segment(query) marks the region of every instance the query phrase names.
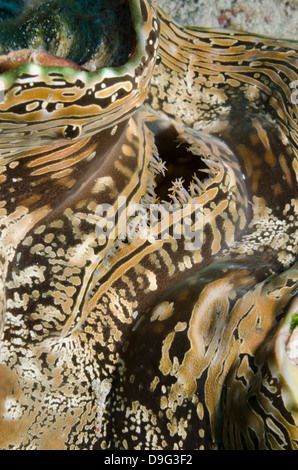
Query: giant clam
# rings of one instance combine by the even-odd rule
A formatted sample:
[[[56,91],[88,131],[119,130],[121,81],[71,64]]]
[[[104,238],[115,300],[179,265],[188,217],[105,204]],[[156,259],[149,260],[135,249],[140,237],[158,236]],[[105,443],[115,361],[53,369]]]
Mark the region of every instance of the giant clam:
[[[297,449],[297,265],[295,261],[297,240],[297,103],[293,86],[297,79],[298,43],[232,31],[180,27],[149,0],[0,2],[0,66],[0,315],[1,327],[0,448],[11,449]]]

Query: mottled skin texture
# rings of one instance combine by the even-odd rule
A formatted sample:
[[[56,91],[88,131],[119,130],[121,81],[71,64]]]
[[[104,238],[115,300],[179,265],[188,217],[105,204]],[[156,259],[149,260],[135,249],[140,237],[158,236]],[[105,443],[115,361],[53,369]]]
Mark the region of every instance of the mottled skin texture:
[[[0,104],[0,315],[2,330],[0,377],[0,448],[5,449],[243,449],[297,449],[297,368],[285,353],[298,284],[295,260],[297,240],[297,106],[292,102],[290,83],[297,79],[297,44],[236,32],[200,30],[179,27],[147,1],[131,2],[137,46],[125,67],[93,73],[23,64],[15,74],[4,73],[0,77],[6,100]],[[98,237],[99,204],[109,204],[117,210],[120,196],[149,208],[152,203],[178,204],[193,203],[190,216],[194,225],[195,208],[200,206],[203,236],[200,248],[186,246],[187,240],[173,236],[155,241],[127,236],[122,239],[106,239]],[[124,219],[124,227],[137,220],[137,215]],[[175,212],[169,226],[174,226]]]

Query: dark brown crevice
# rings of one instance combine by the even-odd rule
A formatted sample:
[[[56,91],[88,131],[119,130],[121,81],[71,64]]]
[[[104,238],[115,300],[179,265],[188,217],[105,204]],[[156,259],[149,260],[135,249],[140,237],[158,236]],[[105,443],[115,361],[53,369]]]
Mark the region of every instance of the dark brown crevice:
[[[182,179],[184,188],[188,190],[189,185],[195,175],[202,181],[209,177],[203,170],[210,170],[201,157],[190,150],[190,144],[182,140],[173,125],[163,128],[159,127],[157,122],[147,125],[155,134],[155,142],[159,157],[165,162],[166,171],[164,175],[160,173],[156,177],[156,183],[155,192],[160,201],[172,202],[169,196],[170,189],[173,187],[173,182],[178,179]]]

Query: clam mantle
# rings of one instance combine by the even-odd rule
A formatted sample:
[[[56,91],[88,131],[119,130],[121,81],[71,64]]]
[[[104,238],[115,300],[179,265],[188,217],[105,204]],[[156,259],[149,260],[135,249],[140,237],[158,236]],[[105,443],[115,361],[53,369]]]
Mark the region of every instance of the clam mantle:
[[[293,84],[297,79],[298,43],[241,32],[184,27],[177,24],[148,0],[108,0],[70,2],[66,1],[0,2],[0,323],[1,329],[0,368],[0,449],[297,449],[297,259],[297,105],[293,97]],[[146,215],[153,206],[162,208],[161,217],[157,216],[150,239],[142,236],[149,225]],[[200,246],[190,244],[181,217],[183,207],[189,208],[184,220],[192,235],[200,232]],[[110,213],[122,215],[113,219],[116,236],[109,236]],[[165,235],[164,214],[168,217]]]

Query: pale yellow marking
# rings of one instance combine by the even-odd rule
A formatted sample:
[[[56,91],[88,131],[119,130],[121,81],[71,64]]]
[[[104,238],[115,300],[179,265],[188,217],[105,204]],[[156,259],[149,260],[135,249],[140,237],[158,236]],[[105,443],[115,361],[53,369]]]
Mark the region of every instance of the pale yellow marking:
[[[286,159],[283,155],[280,155],[279,157],[279,161],[281,166],[284,173],[283,177],[284,176],[289,187],[292,187],[293,184],[289,167],[288,166]],[[298,167],[298,164],[297,165]]]
[[[50,212],[50,206],[44,206],[30,213],[29,214],[27,209],[23,207],[18,207],[14,213],[10,214],[7,218],[7,227],[3,234],[3,240],[2,242],[14,248],[25,238],[27,233],[43,218]]]
[[[163,242],[161,241],[156,241],[154,245],[149,245],[131,258],[127,262],[123,262],[121,266],[111,274],[109,280],[102,284],[97,290],[93,297],[89,301],[85,300],[83,307],[80,303],[85,296],[85,282],[82,283],[83,286],[81,292],[79,293],[77,302],[73,310],[73,313],[65,325],[62,334],[66,335],[74,321],[79,311],[83,313],[76,327],[77,328],[83,323],[90,312],[97,306],[102,295],[115,281],[125,275],[130,268],[139,264],[142,258],[157,250],[162,246]],[[132,242],[125,254],[128,255],[130,251],[132,256],[137,246]],[[143,244],[147,242],[143,240],[142,242],[138,241],[137,244]],[[94,272],[90,269],[90,275]],[[120,253],[118,257],[122,257]]]
[[[121,148],[121,150],[125,156],[131,157],[135,157],[136,156],[136,152],[134,148],[126,144],[123,144]]]
[[[109,97],[115,94],[119,89],[124,88],[129,93],[132,89],[132,83],[129,81],[118,81],[120,82],[116,83],[111,86],[107,88],[103,88],[103,89],[96,92],[95,95],[96,98],[104,98]]]
[[[96,194],[104,191],[108,188],[110,188],[112,192],[112,196],[116,196],[117,194],[116,187],[115,189],[115,184],[111,176],[105,176],[96,179],[95,183],[92,188],[91,193]]]
[[[29,168],[47,164],[56,160],[60,160],[79,151],[87,144],[90,139],[88,137],[87,139],[76,141],[69,146],[65,148],[65,143],[61,144],[57,144],[52,146],[47,146],[45,150],[46,150],[47,154],[46,156],[39,157],[33,160],[29,161],[27,165]],[[40,154],[40,148],[23,154],[25,158]]]
[[[51,179],[59,179],[69,175],[69,174],[73,172],[73,169],[71,168],[67,168],[63,170],[51,175]]]
[[[155,376],[153,380],[150,385],[150,391],[153,392],[155,391],[156,387],[160,380],[158,376]]]
[[[73,166],[79,162],[87,158],[96,148],[98,144],[96,143],[91,146],[87,148],[87,149],[75,154],[76,155],[71,158],[65,159],[62,161],[56,163],[50,164],[47,157],[46,161],[48,161],[47,165],[37,170],[34,170],[31,174],[34,176],[46,174],[52,172],[60,171],[71,166]],[[62,158],[56,158],[56,160],[60,160],[65,157],[60,157]],[[52,157],[51,160],[49,161],[52,161]]]
[[[174,275],[176,269],[174,264],[172,261],[170,256],[165,249],[161,248],[158,253],[158,255],[162,257],[168,269],[168,273],[170,277]]]
[[[174,306],[173,302],[171,303],[170,303],[166,301],[158,305],[152,312],[150,320],[151,322],[158,321],[162,321],[167,319],[172,315],[174,310],[173,306]]]

